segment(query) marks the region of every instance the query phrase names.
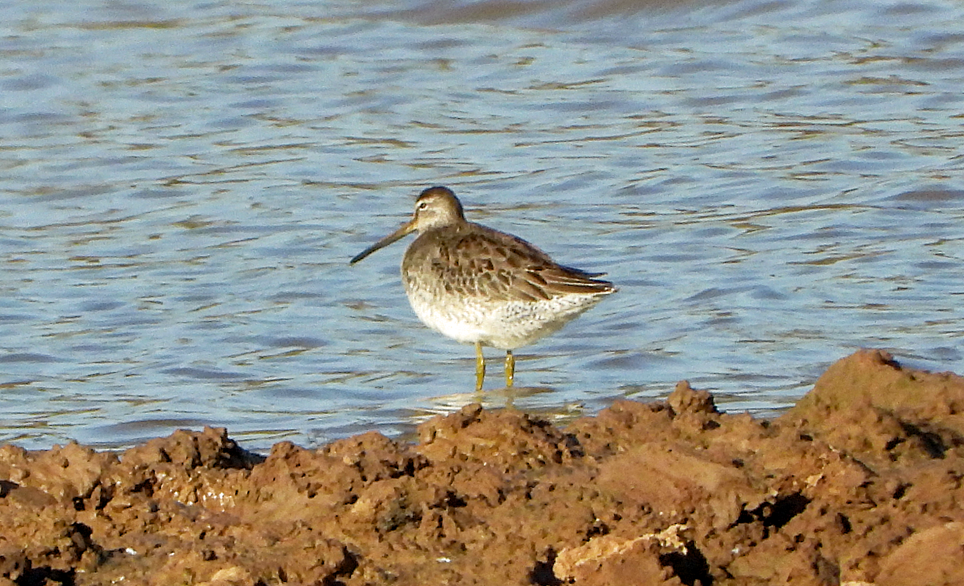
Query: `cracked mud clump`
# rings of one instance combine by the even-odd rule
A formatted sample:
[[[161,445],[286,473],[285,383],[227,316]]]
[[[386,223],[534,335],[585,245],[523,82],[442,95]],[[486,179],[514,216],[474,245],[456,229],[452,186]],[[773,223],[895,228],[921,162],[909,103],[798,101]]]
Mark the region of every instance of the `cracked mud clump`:
[[[312,451],[279,442],[266,457],[245,452],[220,429],[177,433],[119,453],[97,452],[76,444],[35,452],[8,445],[0,447],[0,585],[158,584],[257,585],[282,584],[426,584],[559,585],[661,584],[710,585],[963,584],[964,568],[964,379],[954,374],[907,370],[881,351],[861,351],[834,364],[796,406],[775,421],[717,412],[711,395],[681,382],[665,402],[618,401],[596,416],[579,419],[564,429],[516,411],[487,411],[474,404],[421,425],[418,444],[399,443],[372,431]]]

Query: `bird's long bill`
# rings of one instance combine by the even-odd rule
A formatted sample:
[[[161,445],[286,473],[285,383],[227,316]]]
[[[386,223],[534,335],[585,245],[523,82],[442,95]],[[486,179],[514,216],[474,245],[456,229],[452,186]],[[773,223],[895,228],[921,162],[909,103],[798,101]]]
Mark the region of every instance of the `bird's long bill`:
[[[362,260],[376,251],[389,245],[397,241],[416,230],[414,220],[403,225],[397,230],[391,234],[383,238],[354,257],[349,261],[352,265]]]

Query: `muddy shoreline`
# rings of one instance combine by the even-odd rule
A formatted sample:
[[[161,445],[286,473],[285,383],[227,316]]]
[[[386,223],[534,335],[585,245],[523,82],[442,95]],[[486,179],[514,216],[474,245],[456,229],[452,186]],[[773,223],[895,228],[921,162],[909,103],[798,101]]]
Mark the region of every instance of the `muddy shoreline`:
[[[681,382],[665,402],[619,401],[595,416],[580,418],[563,429],[516,411],[487,411],[475,404],[420,425],[418,444],[399,443],[372,431],[310,451],[283,441],[266,457],[246,452],[221,429],[176,433],[115,454],[72,444],[36,452],[5,444],[0,451],[0,584],[203,584],[216,585],[297,584],[540,584],[716,584],[962,584],[964,573],[964,378],[903,368],[884,352],[866,349],[835,363],[791,411],[771,421],[717,412],[711,395]]]

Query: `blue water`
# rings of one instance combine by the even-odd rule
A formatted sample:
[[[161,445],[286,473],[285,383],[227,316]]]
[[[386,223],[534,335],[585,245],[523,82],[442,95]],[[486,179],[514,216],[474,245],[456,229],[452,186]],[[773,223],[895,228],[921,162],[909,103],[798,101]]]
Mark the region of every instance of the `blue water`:
[[[565,2],[457,2],[120,3],[84,1],[74,3],[16,2],[0,5],[0,440],[38,449],[73,439],[101,447],[121,447],[183,427],[223,426],[247,448],[262,450],[283,438],[308,446],[367,429],[405,435],[421,420],[472,401],[513,406],[560,420],[595,412],[618,397],[662,398],[680,378],[713,391],[725,410],[776,413],[800,398],[829,364],[862,346],[888,349],[909,366],[964,372],[964,179],[964,5],[952,1],[683,3]],[[486,395],[474,395],[474,352],[422,327],[408,307],[398,275],[403,242],[349,268],[348,259],[407,219],[418,190],[448,184],[462,196],[469,218],[531,240],[563,263],[607,273],[621,291],[555,335],[519,352],[515,392],[502,391],[501,354],[491,349]]]

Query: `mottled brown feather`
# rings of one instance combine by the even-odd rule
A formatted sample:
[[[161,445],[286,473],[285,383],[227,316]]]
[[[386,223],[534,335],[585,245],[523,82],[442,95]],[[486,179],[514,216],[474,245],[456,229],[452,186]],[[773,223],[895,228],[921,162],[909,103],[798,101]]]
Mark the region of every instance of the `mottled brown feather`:
[[[407,261],[416,267],[428,259],[433,274],[432,278],[446,284],[446,290],[468,297],[478,297],[490,300],[542,301],[569,294],[587,294],[612,292],[613,287],[611,283],[593,278],[588,273],[556,264],[548,255],[524,240],[474,223],[466,222],[425,231],[413,244]]]

